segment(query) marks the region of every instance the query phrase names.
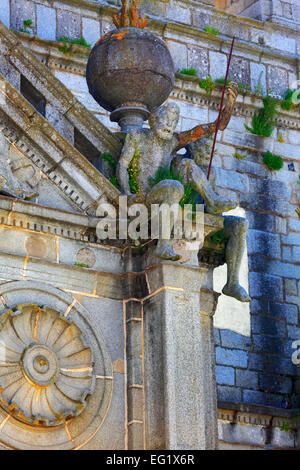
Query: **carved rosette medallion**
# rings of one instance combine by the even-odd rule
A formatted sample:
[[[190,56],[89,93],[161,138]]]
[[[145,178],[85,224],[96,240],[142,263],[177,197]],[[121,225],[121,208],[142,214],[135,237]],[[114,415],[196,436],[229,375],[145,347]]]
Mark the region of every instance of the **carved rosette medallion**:
[[[42,308],[32,304],[25,304],[14,311],[10,310],[4,314],[0,329],[0,394],[1,406],[16,418],[32,425],[57,426],[80,414],[86,406],[89,395],[93,393],[93,361],[91,348],[86,345],[81,331],[75,323],[68,320],[55,310],[48,307]]]

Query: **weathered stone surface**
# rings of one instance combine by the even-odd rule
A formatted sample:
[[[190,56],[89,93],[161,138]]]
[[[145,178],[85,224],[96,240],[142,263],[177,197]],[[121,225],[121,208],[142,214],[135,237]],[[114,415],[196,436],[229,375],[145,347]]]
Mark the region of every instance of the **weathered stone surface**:
[[[36,5],[37,21],[37,35],[41,38],[47,39],[55,41],[56,39],[56,9],[48,7],[44,5]]]
[[[35,3],[30,0],[11,0],[11,24],[15,29],[20,30],[21,28],[26,29],[23,22],[28,19],[32,20],[32,25],[34,28],[36,19],[35,16]]]
[[[75,13],[61,9],[57,9],[57,38],[63,37],[67,37],[73,39],[80,38],[80,16]]]
[[[197,71],[199,77],[201,77],[205,78],[208,74],[208,52],[199,47],[191,46],[189,46],[187,52],[188,56],[187,60],[187,64],[188,68],[195,68]]]
[[[82,35],[86,40],[88,44],[91,44],[91,46],[95,46],[94,45],[100,38],[100,25],[99,21],[89,18],[82,18]]]
[[[10,27],[10,0],[3,0],[1,5],[0,16],[0,20],[8,27]]]

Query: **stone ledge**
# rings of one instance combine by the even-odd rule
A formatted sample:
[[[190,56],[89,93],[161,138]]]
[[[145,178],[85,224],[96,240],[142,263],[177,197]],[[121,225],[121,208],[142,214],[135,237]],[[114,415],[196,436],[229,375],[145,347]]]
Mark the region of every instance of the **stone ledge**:
[[[252,424],[275,427],[280,427],[287,422],[292,429],[300,429],[300,421],[296,418],[293,410],[277,408],[267,406],[241,403],[240,404],[218,401],[218,418],[223,421],[228,421],[231,423]]]
[[[71,46],[70,53],[65,54],[58,50],[62,43],[56,41],[45,40],[37,37],[29,37],[25,33],[15,33],[21,38],[24,45],[30,49],[32,53],[38,57],[40,61],[52,70],[62,71],[68,73],[74,73],[81,76],[85,76],[86,70],[87,58],[82,55],[87,52],[86,48],[76,45]],[[217,84],[209,97],[206,94],[205,90],[199,87],[199,82],[202,77],[191,77],[177,72],[174,86],[170,96],[189,103],[207,107],[209,109],[218,111],[220,106],[222,85]],[[256,111],[262,107],[263,97],[251,91],[240,90],[239,96],[234,109],[233,116],[239,116],[252,117]],[[280,110],[280,115],[275,118],[276,125],[285,128],[300,129],[300,114],[296,107],[293,111]],[[294,58],[289,58],[293,62]],[[285,59],[289,57],[285,56]]]

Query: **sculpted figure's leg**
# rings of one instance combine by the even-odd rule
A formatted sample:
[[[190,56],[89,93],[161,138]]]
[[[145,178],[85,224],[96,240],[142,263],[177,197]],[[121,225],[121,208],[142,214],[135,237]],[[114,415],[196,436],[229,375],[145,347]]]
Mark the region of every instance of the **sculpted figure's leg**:
[[[239,274],[242,258],[246,244],[246,237],[249,224],[247,220],[236,216],[226,216],[224,222],[224,235],[229,238],[228,242],[226,244],[225,258],[227,265],[227,282],[222,291],[226,295],[233,297],[242,302],[248,302],[251,300],[245,289],[239,284]]]
[[[178,204],[182,198],[184,193],[184,188],[182,184],[178,181],[174,180],[163,180],[154,186],[149,193],[146,199],[146,203],[149,208],[153,204],[159,204],[159,205],[164,203],[170,206],[173,204]],[[155,252],[156,256],[162,259],[176,261],[180,259],[180,256],[174,252],[170,246],[170,239],[159,238]],[[177,219],[180,208],[178,207],[177,211],[173,211],[172,216],[170,222],[170,229],[172,230]]]
[[[194,188],[201,196],[205,200],[206,204],[206,209],[209,214],[219,214],[226,211],[230,210],[236,207],[235,202],[220,197],[214,192],[205,174],[197,164],[192,160],[187,159],[183,159],[181,163],[180,162],[179,173],[183,175],[183,179],[188,179],[183,183],[189,182],[193,184]]]

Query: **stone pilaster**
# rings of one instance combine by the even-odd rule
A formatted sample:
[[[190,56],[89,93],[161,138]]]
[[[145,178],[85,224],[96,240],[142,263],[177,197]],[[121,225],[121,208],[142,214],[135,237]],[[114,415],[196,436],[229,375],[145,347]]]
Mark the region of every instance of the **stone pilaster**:
[[[213,315],[215,311],[217,296],[212,290],[204,287],[207,281],[207,268],[188,266],[171,263],[161,263],[146,269],[150,294],[143,300],[143,317],[142,321],[143,335],[143,364],[145,407],[145,446],[149,449],[216,449],[218,440],[214,343],[213,334]]]

